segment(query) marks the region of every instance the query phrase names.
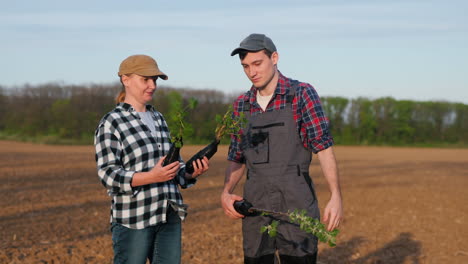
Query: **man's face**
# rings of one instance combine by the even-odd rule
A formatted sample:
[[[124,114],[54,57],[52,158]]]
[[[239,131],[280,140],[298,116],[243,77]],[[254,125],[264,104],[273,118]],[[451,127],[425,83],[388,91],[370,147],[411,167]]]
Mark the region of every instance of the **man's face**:
[[[275,75],[276,71],[277,71],[276,66],[278,59],[278,53],[274,52],[270,59],[262,50],[257,52],[249,52],[241,62],[245,73],[255,87],[261,90],[268,86]]]

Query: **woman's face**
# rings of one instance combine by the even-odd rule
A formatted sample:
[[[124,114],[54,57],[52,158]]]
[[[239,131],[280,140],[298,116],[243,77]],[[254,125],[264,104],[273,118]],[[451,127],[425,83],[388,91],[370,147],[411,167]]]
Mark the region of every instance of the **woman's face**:
[[[131,74],[130,76],[125,76],[127,75],[122,76],[122,82],[126,88],[126,92],[125,101],[131,104],[135,107],[139,106],[144,105],[152,100],[153,95],[156,90],[157,85],[156,84],[157,76],[148,77],[135,74]]]

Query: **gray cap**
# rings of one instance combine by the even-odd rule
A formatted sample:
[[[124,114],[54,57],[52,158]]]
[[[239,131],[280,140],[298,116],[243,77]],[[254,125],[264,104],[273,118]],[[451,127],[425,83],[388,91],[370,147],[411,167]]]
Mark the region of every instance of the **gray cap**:
[[[235,49],[231,52],[231,56],[233,56],[237,54],[242,50],[253,51],[259,51],[265,49],[271,52],[273,52],[277,51],[275,46],[273,42],[270,38],[263,34],[259,34],[253,33],[255,34],[251,34],[247,37],[241,42],[239,47]]]

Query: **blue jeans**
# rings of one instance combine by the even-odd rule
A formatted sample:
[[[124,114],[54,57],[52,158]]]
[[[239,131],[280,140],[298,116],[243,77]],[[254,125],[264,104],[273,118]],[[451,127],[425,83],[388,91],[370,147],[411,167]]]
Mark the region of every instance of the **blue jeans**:
[[[117,223],[113,223],[111,228],[114,253],[114,264],[145,264],[148,258],[152,264],[176,264],[181,262],[181,219],[172,209],[168,211],[166,223],[148,227],[144,229],[131,229],[123,226]]]

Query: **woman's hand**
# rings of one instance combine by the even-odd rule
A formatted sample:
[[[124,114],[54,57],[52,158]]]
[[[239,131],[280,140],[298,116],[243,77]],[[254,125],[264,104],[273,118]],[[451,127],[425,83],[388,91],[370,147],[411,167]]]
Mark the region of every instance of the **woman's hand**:
[[[165,155],[164,157],[159,160],[155,167],[148,172],[152,175],[153,182],[165,182],[171,180],[175,178],[180,167],[180,162],[176,161],[167,165],[163,167],[162,164],[166,157]]]
[[[133,187],[145,185],[160,182],[166,182],[175,178],[179,169],[180,165],[179,161],[176,161],[163,167],[162,164],[166,156],[162,157],[157,163],[155,167],[153,167],[150,171],[146,172],[138,172],[134,174],[132,179],[131,186]]]
[[[193,179],[199,176],[205,172],[209,169],[209,161],[207,157],[203,157],[203,159],[198,159],[192,162],[194,163],[192,163],[194,170],[195,171],[191,174],[186,173],[185,179]]]

